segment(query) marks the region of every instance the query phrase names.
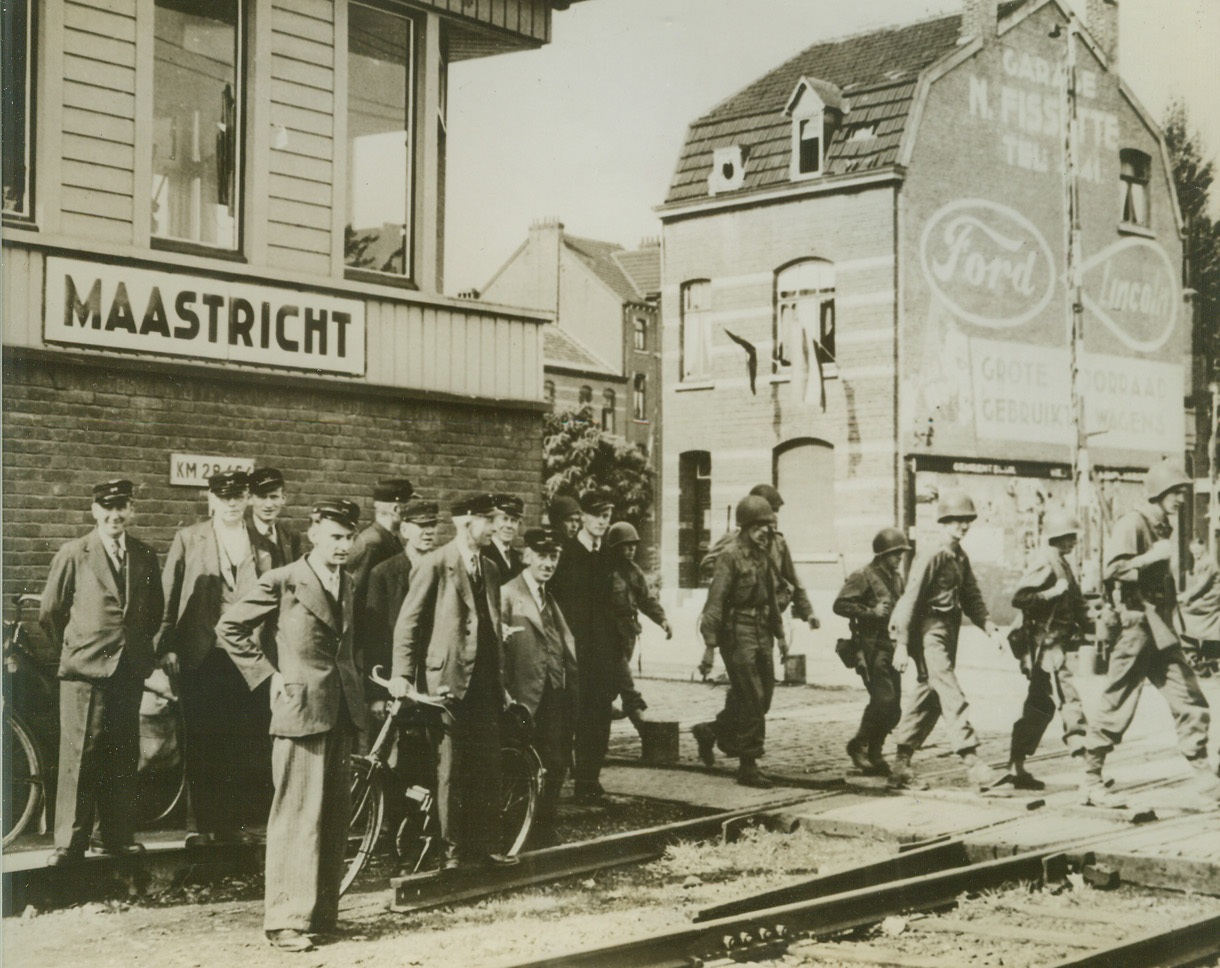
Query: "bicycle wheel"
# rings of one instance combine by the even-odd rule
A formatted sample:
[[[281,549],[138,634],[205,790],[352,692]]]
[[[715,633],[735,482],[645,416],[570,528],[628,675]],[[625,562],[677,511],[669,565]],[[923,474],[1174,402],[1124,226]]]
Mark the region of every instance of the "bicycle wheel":
[[[3,734],[0,738],[3,751],[3,786],[2,805],[3,845],[7,846],[24,832],[36,815],[43,797],[44,775],[42,756],[31,732],[19,717],[6,709],[3,718]]]
[[[530,746],[506,746],[501,749],[501,835],[500,852],[511,856],[517,854],[525,843],[531,828],[540,793],[543,769],[536,751]]]
[[[346,892],[364,867],[376,848],[383,820],[385,808],[385,795],[380,764],[360,755],[352,755],[351,760],[352,773],[351,788],[351,803],[352,809],[345,852],[345,871],[340,887],[341,895]]]

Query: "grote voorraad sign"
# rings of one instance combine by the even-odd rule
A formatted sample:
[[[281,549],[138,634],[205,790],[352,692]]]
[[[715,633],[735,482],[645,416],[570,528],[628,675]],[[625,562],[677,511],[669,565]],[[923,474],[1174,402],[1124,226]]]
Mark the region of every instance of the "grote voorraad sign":
[[[365,324],[363,303],[316,292],[300,291],[170,272],[53,257],[47,257],[44,337],[47,342],[209,360],[218,360],[303,370],[363,375],[365,371]]]

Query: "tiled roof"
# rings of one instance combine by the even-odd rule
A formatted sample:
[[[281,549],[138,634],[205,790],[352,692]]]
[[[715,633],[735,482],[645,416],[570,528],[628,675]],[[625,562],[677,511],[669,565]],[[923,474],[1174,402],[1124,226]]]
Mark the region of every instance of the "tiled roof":
[[[660,292],[660,245],[648,245],[636,250],[624,250],[614,253],[613,257],[627,277],[632,281],[636,290],[641,296],[646,297]]]
[[[545,327],[544,334],[544,364],[615,375],[617,371],[600,359],[571,334],[552,324]]]
[[[708,197],[707,181],[715,148],[741,145],[747,152],[743,192],[790,183],[791,119],[782,112],[802,76],[837,86],[848,109],[827,148],[825,173],[836,174],[882,168],[895,163],[920,72],[958,46],[961,15],[953,15],[822,43],[809,48],[722,102],[691,125],[667,197],[668,204]],[[1001,5],[1002,16],[1019,6],[1020,2]]]
[[[616,259],[616,255],[623,251],[623,247],[617,244],[575,237],[564,233],[563,239],[568,248],[584,261],[600,279],[604,282],[625,302],[641,302],[643,297]]]

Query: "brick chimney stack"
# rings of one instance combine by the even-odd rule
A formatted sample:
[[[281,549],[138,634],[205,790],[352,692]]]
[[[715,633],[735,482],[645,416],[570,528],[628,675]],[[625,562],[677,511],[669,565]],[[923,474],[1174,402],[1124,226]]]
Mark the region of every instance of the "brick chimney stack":
[[[961,34],[963,38],[980,38],[985,43],[989,43],[997,37],[998,22],[997,0],[963,0],[963,12]]]
[[[529,245],[533,279],[534,305],[529,307],[558,313],[560,296],[560,265],[564,231],[564,224],[557,216],[538,218],[531,224],[529,232]]]
[[[1119,27],[1118,20],[1118,0],[1088,0],[1086,11],[1086,24],[1089,31],[1100,46],[1108,61],[1110,70],[1116,70],[1118,59]]]

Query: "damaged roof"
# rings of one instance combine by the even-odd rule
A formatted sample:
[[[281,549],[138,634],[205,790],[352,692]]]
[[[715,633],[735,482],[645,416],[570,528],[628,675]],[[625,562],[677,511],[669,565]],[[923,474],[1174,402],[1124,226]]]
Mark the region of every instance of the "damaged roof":
[[[544,329],[544,365],[612,375],[619,375],[610,365],[598,357],[574,336],[553,324],[548,324]]]
[[[896,163],[921,72],[959,46],[962,17],[956,14],[897,27],[881,29],[812,46],[723,101],[691,124],[665,201],[670,205],[707,197],[714,149],[740,145],[746,155],[744,183],[736,192],[747,192],[791,184],[790,172],[792,119],[783,112],[802,77],[831,85],[839,90],[846,111],[826,150],[824,176],[883,169]],[[1009,0],[998,5],[1001,20],[1025,4],[1026,0]]]

